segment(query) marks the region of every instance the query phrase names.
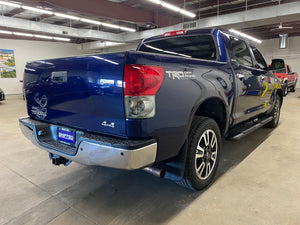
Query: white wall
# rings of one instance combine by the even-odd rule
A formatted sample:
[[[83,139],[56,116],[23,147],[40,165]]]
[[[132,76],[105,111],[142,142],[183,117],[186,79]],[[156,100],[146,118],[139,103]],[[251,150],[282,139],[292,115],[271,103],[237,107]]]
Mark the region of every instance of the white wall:
[[[79,50],[77,44],[64,43],[58,42],[32,41],[24,40],[0,39],[0,49],[9,49],[14,50],[15,58],[16,70],[17,78],[0,78],[0,87],[4,90],[5,94],[15,94],[22,93],[22,84],[18,81],[23,79],[23,73],[25,65],[27,61],[46,59],[53,58],[68,56],[85,54],[84,52]]]
[[[285,49],[279,49],[279,39],[272,39],[263,41],[261,45],[257,45],[258,49],[262,52],[267,61],[267,63],[271,63],[271,60],[275,58],[281,58],[285,60],[285,62],[291,66],[293,72],[297,72],[299,77],[300,76],[300,37],[288,37],[287,48]],[[297,84],[297,88],[300,88],[300,78],[299,78]]]

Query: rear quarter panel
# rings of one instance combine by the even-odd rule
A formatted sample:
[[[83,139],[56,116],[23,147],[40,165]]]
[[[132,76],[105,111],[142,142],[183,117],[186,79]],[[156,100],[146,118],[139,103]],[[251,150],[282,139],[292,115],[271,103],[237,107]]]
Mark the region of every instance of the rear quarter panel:
[[[179,152],[187,137],[192,119],[199,105],[205,100],[212,98],[218,98],[223,102],[228,114],[230,114],[230,105],[234,96],[233,87],[233,79],[230,66],[226,63],[222,62],[193,59],[164,55],[141,52],[131,52],[127,55],[126,64],[158,65],[163,67],[165,72],[164,80],[160,89],[156,95],[156,113],[154,117],[150,119],[126,119],[126,126],[128,137],[136,138],[145,137],[155,137],[158,141],[158,153],[156,161],[160,161],[178,155]]]

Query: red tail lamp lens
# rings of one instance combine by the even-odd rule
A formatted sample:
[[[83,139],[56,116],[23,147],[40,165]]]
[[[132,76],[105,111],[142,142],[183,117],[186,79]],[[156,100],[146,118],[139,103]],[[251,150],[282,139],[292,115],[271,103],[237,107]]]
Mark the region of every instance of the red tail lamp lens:
[[[159,89],[163,81],[164,77],[164,71],[162,67],[158,66],[131,65],[125,65],[124,72],[124,80],[125,84],[124,91],[125,96],[146,96],[155,95]]]

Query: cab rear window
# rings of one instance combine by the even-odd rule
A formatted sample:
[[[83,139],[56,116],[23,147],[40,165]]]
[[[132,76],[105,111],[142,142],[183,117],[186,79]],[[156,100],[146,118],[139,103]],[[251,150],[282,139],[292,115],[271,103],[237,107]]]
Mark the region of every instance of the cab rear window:
[[[139,51],[164,54],[176,56],[180,56],[189,58],[193,58],[211,60],[217,60],[217,52],[214,40],[212,36],[208,35],[199,35],[197,36],[181,36],[175,37],[165,38],[158,40],[146,42],[140,46]]]

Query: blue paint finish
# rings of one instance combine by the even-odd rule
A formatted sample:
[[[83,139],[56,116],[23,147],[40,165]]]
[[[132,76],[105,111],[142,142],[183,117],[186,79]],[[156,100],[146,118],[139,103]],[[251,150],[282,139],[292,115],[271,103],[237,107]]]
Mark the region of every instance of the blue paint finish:
[[[263,101],[269,101],[268,96],[274,99],[274,92],[267,93],[264,99],[259,96],[262,92],[263,85],[258,78],[261,73],[270,78],[268,85],[275,82],[274,75],[252,68],[245,68],[231,61],[233,53],[228,34],[218,29],[189,30],[186,35],[208,34],[213,36],[218,50],[218,56],[216,61],[203,60],[184,57],[136,51],[56,59],[32,62],[26,65],[24,81],[27,101],[28,114],[32,117],[71,128],[82,129],[102,134],[122,137],[130,139],[155,138],[158,142],[158,149],[156,161],[161,161],[177,156],[188,135],[191,123],[196,111],[204,101],[214,99],[222,103],[226,117],[225,136],[235,123],[244,121],[261,113],[265,113],[268,108],[261,107]],[[165,73],[163,82],[155,97],[156,105],[156,113],[153,118],[145,119],[125,119],[123,84],[123,72],[125,64],[155,65],[163,67]],[[52,81],[52,72],[63,72],[67,72],[67,82]],[[245,72],[248,77],[243,80],[236,79],[236,72]],[[162,35],[145,39],[142,43],[162,39]],[[115,124],[114,128],[102,124]],[[175,76],[178,72],[185,75],[183,76]],[[185,76],[187,72],[190,76]],[[249,109],[252,113],[247,113]]]
[[[115,53],[102,55],[74,57],[39,61],[27,64],[25,72],[25,81],[26,98],[28,101],[27,107],[28,113],[31,117],[39,118],[32,111],[32,107],[37,107],[42,108],[35,99],[35,95],[46,96],[48,102],[46,107],[47,111],[47,115],[44,120],[54,123],[95,132],[110,134],[123,137],[126,137],[123,92],[122,84],[125,53]],[[56,83],[51,80],[51,73],[55,71],[67,71],[68,83]],[[108,127],[100,125],[105,121],[108,123],[115,123],[115,128]]]
[[[138,138],[153,137],[158,139],[159,150],[157,158],[162,159],[166,159],[175,156],[179,153],[180,149],[188,135],[190,121],[197,108],[203,100],[214,97],[223,102],[229,113],[231,107],[228,103],[234,93],[232,87],[233,80],[230,66],[226,63],[221,62],[195,59],[141,52],[129,52],[126,59],[126,64],[161,65],[165,71],[164,81],[156,96],[156,114],[154,118],[148,119],[126,119],[127,136],[131,138]],[[178,79],[168,75],[167,71],[191,71],[194,77],[187,79]]]
[[[221,30],[217,29],[215,29],[214,31],[213,29],[213,34],[215,38],[217,43],[216,45],[218,48],[219,56],[219,60],[222,62],[227,62],[227,56],[225,46],[223,42],[222,34]]]

